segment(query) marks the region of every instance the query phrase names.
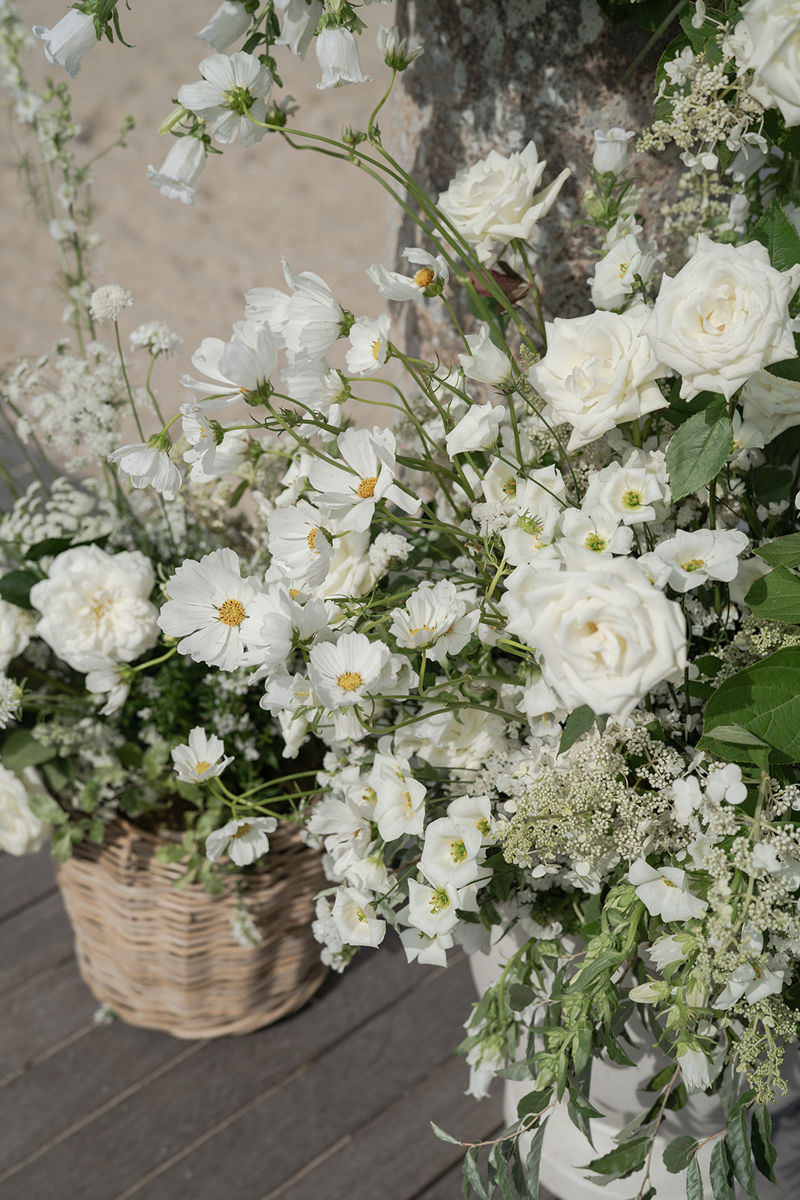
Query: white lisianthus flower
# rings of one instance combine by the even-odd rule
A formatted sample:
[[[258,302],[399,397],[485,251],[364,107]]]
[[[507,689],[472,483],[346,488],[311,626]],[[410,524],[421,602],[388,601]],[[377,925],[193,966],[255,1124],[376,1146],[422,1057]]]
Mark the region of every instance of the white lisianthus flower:
[[[48,578],[35,584],[31,590],[31,603],[42,614],[35,631],[64,662],[79,672],[92,668],[85,665],[87,654],[100,653],[115,662],[132,662],[158,641],[157,621],[158,611],[149,598],[155,584],[155,574],[150,560],[138,551],[124,551],[112,556],[93,544],[66,550],[52,560]]]
[[[628,878],[635,887],[636,893],[652,916],[659,916],[665,922],[679,922],[701,917],[708,907],[708,903],[698,898],[690,891],[684,870],[671,867],[652,868],[643,857],[633,862],[628,872]]]
[[[613,518],[606,512],[598,508],[591,515],[581,510],[567,508],[561,514],[559,524],[565,540],[571,544],[585,548],[599,554],[629,554],[633,545],[633,530],[628,526],[619,524],[619,518]]]
[[[274,44],[287,46],[291,53],[303,59],[312,40],[323,11],[321,0],[275,0],[275,9],[283,14],[281,33]]]
[[[589,444],[619,424],[637,419],[668,404],[655,381],[666,373],[643,332],[651,313],[644,303],[638,302],[621,314],[600,311],[573,319],[556,318],[553,323],[547,322],[547,353],[529,369],[529,380],[548,403],[544,416],[554,424],[567,422],[573,427],[567,449],[572,451]]]
[[[364,429],[348,429],[338,438],[338,450],[344,464],[340,467],[321,459],[315,459],[309,469],[308,480],[317,493],[315,500],[333,510],[339,521],[339,530],[359,532],[369,529],[378,501],[392,502],[409,515],[419,509],[419,500],[404,491],[394,482],[396,441],[392,432],[375,427],[371,432]]]
[[[94,23],[94,17],[71,8],[52,30],[39,26],[34,26],[32,31],[35,36],[45,42],[44,50],[47,61],[52,64],[62,66],[71,78],[76,78],[79,70],[82,58],[98,44]]]
[[[754,556],[748,559],[739,559],[739,567],[736,577],[729,584],[729,594],[732,601],[740,606],[744,606],[746,596],[754,582],[768,573],[772,568],[761,557]]]
[[[385,363],[388,355],[388,343],[390,328],[390,319],[388,314],[382,314],[376,319],[361,317],[356,320],[349,333],[351,347],[346,354],[347,367],[350,372],[361,375],[372,373]]]
[[[629,152],[628,143],[635,135],[635,131],[626,131],[620,127],[614,127],[606,132],[599,129],[594,130],[595,146],[592,163],[594,170],[602,174],[608,172],[619,175],[625,170],[628,162]]]
[[[507,416],[507,411],[502,405],[494,406],[489,402],[482,404],[473,404],[445,438],[445,447],[451,459],[458,454],[478,450],[487,449],[496,442],[501,427]]]
[[[739,246],[713,242],[701,233],[696,253],[674,278],[664,275],[653,312],[643,328],[659,361],[682,376],[680,396],[687,401],[704,390],[721,393],[728,399],[763,367],[797,356],[787,304],[800,284],[800,265],[780,273],[770,265],[767,249],[755,241]]]
[[[740,398],[743,420],[753,425],[762,433],[766,445],[786,429],[800,425],[800,382],[777,377],[762,369],[750,378],[744,385]]]
[[[419,930],[429,938],[435,938],[448,935],[458,922],[457,911],[459,907],[459,892],[453,884],[446,883],[436,887],[431,887],[410,878],[409,883],[409,901],[407,919],[412,927]]]
[[[658,257],[656,242],[644,243],[633,234],[627,234],[614,243],[602,259],[597,263],[591,289],[592,302],[596,308],[609,310],[621,308],[633,293],[637,274],[646,284],[651,279]]]
[[[283,259],[284,275],[291,292],[286,310],[280,309],[283,323],[281,331],[289,358],[316,360],[322,357],[334,342],[349,331],[352,315],[346,316],[331,290],[321,277],[312,272],[292,273],[287,262]]]
[[[126,445],[108,455],[107,461],[117,465],[120,477],[124,480],[129,479],[134,488],[141,489],[151,486],[168,500],[173,501],[182,484],[181,471],[171,459],[168,451],[163,445],[164,439],[159,435],[155,435],[151,442]]]
[[[379,642],[372,642],[363,634],[350,632],[341,635],[336,643],[324,643],[314,646],[310,651],[308,672],[310,681],[319,699],[333,714],[337,738],[358,737],[362,726],[352,710],[357,706],[368,703],[371,695],[380,693],[383,672],[389,661],[390,655],[388,647]]]
[[[158,615],[158,625],[167,637],[182,638],[177,647],[180,654],[189,654],[192,659],[228,671],[261,661],[261,623],[268,610],[266,598],[254,579],[242,579],[238,555],[228,547],[206,555],[198,561],[187,559],[170,578],[165,589],[169,598]]]
[[[376,947],[381,944],[385,935],[386,922],[376,917],[369,895],[354,887],[342,887],[337,892],[332,911],[332,916],[343,943],[347,945]]]
[[[334,555],[334,546],[329,534],[323,528],[324,522],[321,512],[306,501],[300,499],[296,506],[273,509],[267,518],[269,550],[274,563],[279,565],[290,579],[305,579],[312,588],[318,586],[325,579]]]
[[[52,827],[35,816],[29,805],[29,797],[43,786],[41,778],[33,768],[28,768],[16,775],[0,765],[0,850],[17,857],[38,852],[51,835]]]
[[[107,319],[116,321],[124,308],[133,305],[133,297],[131,292],[118,285],[111,284],[95,289],[91,296],[89,304],[89,311],[94,320],[102,324]]]
[[[376,795],[374,817],[381,837],[388,843],[404,834],[421,835],[424,827],[426,787],[413,777],[408,759],[393,753],[391,749],[391,738],[386,737],[379,740],[379,750],[376,754],[369,778],[369,783]]]
[[[190,136],[177,137],[169,150],[160,168],[156,169],[152,164],[147,166],[147,178],[158,188],[162,196],[171,200],[179,200],[186,205],[192,205],[196,191],[194,185],[205,167],[207,154],[205,146],[200,139]]]
[[[495,246],[515,238],[528,240],[537,221],[550,210],[570,172],[567,167],[548,185],[537,193],[546,165],[545,161],[539,161],[535,144],[531,140],[522,151],[505,156],[494,150],[484,159],[467,169],[460,170],[445,192],[439,195],[438,206],[463,238],[474,247],[481,262],[488,262]]]
[[[542,674],[547,685],[553,689],[568,709],[587,704],[594,711],[625,719],[652,687],[661,682],[681,680],[686,664],[686,624],[680,606],[655,589],[635,562],[625,557],[604,558],[597,566],[581,558],[572,570],[536,572],[526,593],[517,596],[514,615],[506,627],[542,655]]]
[[[738,557],[748,546],[749,540],[746,534],[737,530],[720,530],[700,529],[695,531],[678,530],[675,536],[656,545],[653,553],[664,561],[670,568],[667,581],[674,590],[683,593],[702,585],[709,579],[729,582],[735,578],[739,567]]]
[[[687,1048],[677,1054],[676,1061],[681,1070],[681,1077],[689,1095],[706,1090],[711,1084],[711,1079],[708,1060],[706,1054],[701,1050]]]
[[[269,851],[269,834],[277,829],[277,821],[273,816],[244,819],[234,819],[219,829],[210,833],[206,839],[206,856],[214,863],[226,852],[233,863],[239,866],[249,866]]]
[[[448,580],[442,580],[434,586],[423,584],[408,598],[404,608],[393,609],[390,630],[400,648],[423,650],[431,661],[439,662],[449,655],[460,653],[475,632],[480,618],[479,610],[468,611],[468,604],[459,597],[456,587]]]
[[[215,735],[208,736],[202,727],[198,726],[189,731],[188,744],[178,745],[172,750],[171,755],[178,778],[186,783],[198,783],[219,776],[234,759],[233,756],[224,757],[224,742]]]
[[[33,615],[18,606],[0,598],[0,671],[5,672],[11,661],[25,650],[34,631],[35,619]]]
[[[763,91],[767,93],[771,102],[779,108],[787,127],[800,126],[800,0],[749,0],[738,12],[747,32],[753,49],[746,64],[754,73],[754,94],[763,103]]]
[[[201,40],[220,53],[224,53],[231,44],[243,35],[250,25],[252,17],[238,0],[224,0],[206,24],[194,37]]]
[[[412,247],[408,247],[403,250],[404,257],[419,268],[411,278],[396,272],[390,271],[381,264],[373,264],[366,272],[369,279],[376,284],[381,295],[393,300],[402,301],[440,295],[449,280],[449,269],[442,255],[434,256],[423,250]]]
[[[264,123],[266,116],[266,101],[272,89],[272,76],[268,68],[262,65],[255,56],[238,51],[229,57],[223,54],[212,55],[201,62],[199,68],[203,81],[181,86],[178,92],[178,103],[208,123],[211,135],[222,144],[232,143],[239,132],[241,144],[247,147],[261,140],[267,129],[254,124],[252,119]]]
[[[317,85],[318,90],[371,81],[372,77],[364,75],[361,70],[356,39],[351,31],[342,27],[332,27],[322,30],[318,35],[316,41],[316,56],[322,72],[322,79]]]
[[[109,694],[106,703],[98,710],[101,715],[110,716],[121,709],[129,695],[131,675],[122,664],[116,663],[104,654],[87,651],[83,656],[84,668],[86,674],[85,685],[88,692],[98,695]]]
[[[459,360],[465,375],[469,378],[501,388],[505,388],[513,385],[514,376],[510,359],[491,340],[487,325],[482,325],[479,334],[468,334],[466,338],[470,354],[459,354]]]

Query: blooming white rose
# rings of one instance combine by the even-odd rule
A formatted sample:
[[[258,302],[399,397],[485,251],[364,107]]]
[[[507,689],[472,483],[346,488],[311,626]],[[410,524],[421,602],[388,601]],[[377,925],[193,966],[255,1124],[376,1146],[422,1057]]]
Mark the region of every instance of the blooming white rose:
[[[607,713],[624,720],[652,687],[663,681],[679,681],[686,665],[686,625],[680,606],[655,589],[635,562],[627,558],[603,558],[600,563],[587,551],[584,557],[575,557],[575,569],[536,572],[526,593],[515,596],[514,614],[506,627],[542,655],[542,677],[569,709],[588,704],[596,713]]]
[[[34,628],[34,620],[31,614],[25,610],[0,598],[0,671],[5,672],[12,660],[24,651],[28,644]]]
[[[50,836],[53,828],[35,816],[29,805],[29,796],[42,787],[41,778],[33,768],[27,768],[18,775],[0,765],[0,850],[15,856],[36,853]]]
[[[779,108],[788,127],[800,125],[800,0],[750,0],[738,11],[752,44],[752,51],[746,66],[754,71],[755,96],[763,103],[762,93],[766,90],[773,104]]]
[[[98,43],[93,17],[71,8],[52,30],[39,26],[34,26],[32,31],[36,37],[45,42],[44,50],[47,61],[52,64],[62,66],[71,78],[76,78],[82,58]]]
[[[35,631],[61,659],[80,672],[91,670],[91,660],[87,664],[86,652],[98,652],[115,662],[132,662],[158,641],[157,610],[149,598],[156,581],[151,561],[138,551],[124,551],[112,556],[94,545],[70,548],[54,558],[47,578],[31,588],[31,604],[43,614]]]
[[[485,158],[467,169],[460,170],[445,192],[439,195],[438,206],[464,239],[475,248],[479,259],[484,263],[491,258],[495,244],[507,242],[514,238],[528,240],[537,221],[550,210],[570,172],[567,167],[548,185],[537,193],[547,162],[539,160],[535,144],[532,140],[521,152],[513,153],[507,157],[494,150]]]
[[[545,417],[555,423],[568,422],[573,428],[568,445],[570,452],[590,443],[619,424],[633,420],[668,404],[655,381],[666,372],[643,332],[651,313],[644,303],[638,302],[621,314],[600,311],[573,319],[558,318],[546,325],[548,349],[544,357],[530,368],[529,380],[547,402]]]
[[[727,400],[762,367],[797,356],[787,304],[800,284],[800,265],[780,273],[770,265],[767,249],[755,241],[739,246],[717,243],[700,234],[696,253],[674,278],[664,274],[653,312],[644,329],[660,362],[681,374],[681,398],[689,400],[703,390],[723,393]]]
[[[776,377],[765,370],[761,370],[746,382],[740,397],[743,420],[755,426],[763,435],[766,445],[786,429],[800,425],[800,382]]]

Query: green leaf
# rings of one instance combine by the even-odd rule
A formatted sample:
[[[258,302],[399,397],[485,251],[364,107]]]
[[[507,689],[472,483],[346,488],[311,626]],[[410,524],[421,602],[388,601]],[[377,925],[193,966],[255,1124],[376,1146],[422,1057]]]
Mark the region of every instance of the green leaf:
[[[741,1186],[753,1200],[758,1200],[755,1185],[755,1178],[747,1127],[747,1114],[742,1106],[737,1106],[730,1115],[724,1139],[729,1152],[735,1177]]]
[[[786,647],[724,681],[709,702],[706,709],[703,735],[700,741],[700,748],[710,750],[731,761],[762,763],[764,756],[763,751],[754,747],[729,744],[715,737],[715,728],[732,724],[743,727],[772,747],[770,760],[779,763],[800,763],[800,647]]]
[[[54,556],[63,552],[71,547],[73,543],[71,537],[50,537],[32,545],[24,557],[30,561],[38,562],[42,558],[46,556]]]
[[[460,1145],[459,1140],[449,1134],[432,1121],[430,1121],[431,1128],[437,1137],[441,1140],[448,1143],[456,1145]]]
[[[506,1141],[496,1142],[489,1153],[489,1164],[494,1173],[495,1181],[500,1190],[503,1200],[515,1200],[511,1179],[508,1172],[508,1160],[514,1151],[514,1140],[510,1139]]]
[[[641,0],[633,6],[629,0],[599,0],[600,7],[613,24],[617,24],[634,21],[647,30],[654,31],[659,29],[672,11],[672,0]]]
[[[756,549],[755,554],[774,567],[795,567],[800,565],[800,534],[795,533],[777,539]]]
[[[759,1104],[754,1107],[751,1125],[751,1143],[756,1167],[760,1172],[774,1184],[778,1183],[774,1172],[774,1166],[777,1159],[777,1151],[771,1141],[772,1125],[771,1118],[767,1105]]]
[[[706,485],[718,474],[731,451],[733,440],[733,428],[727,413],[724,399],[720,398],[702,412],[692,417],[677,430],[667,447],[666,457],[672,498],[676,502]]]
[[[784,566],[777,566],[767,574],[755,580],[746,595],[745,601],[755,614],[768,619],[793,624],[800,623],[800,579]]]
[[[185,858],[188,852],[183,845],[166,845],[158,847],[155,853],[155,857],[158,862],[167,865],[176,863]]]
[[[3,764],[8,770],[16,772],[35,765],[46,762],[56,757],[57,749],[53,746],[47,746],[36,740],[28,729],[16,729],[9,734],[3,743],[0,753]]]
[[[517,1116],[521,1121],[542,1112],[548,1107],[552,1094],[552,1088],[531,1091],[519,1101],[517,1107]]]
[[[778,199],[774,195],[767,210],[752,230],[751,240],[758,240],[768,251],[771,265],[779,271],[785,272],[795,265],[800,264],[800,237],[786,216]]]
[[[36,572],[25,569],[19,569],[8,573],[0,579],[0,597],[8,602],[31,611],[33,607],[30,601],[30,590],[42,577]]]
[[[37,792],[29,798],[29,807],[32,813],[42,821],[58,826],[65,824],[68,820],[68,815],[51,796],[45,793]]]
[[[60,863],[66,862],[72,855],[73,846],[83,840],[83,830],[73,825],[64,825],[54,833],[51,845],[51,853],[53,858]]]
[[[673,1174],[680,1174],[688,1167],[690,1162],[694,1160],[699,1144],[697,1140],[689,1135],[680,1135],[672,1140],[663,1152],[663,1161],[667,1171]]]
[[[528,1193],[530,1200],[538,1200],[539,1188],[539,1178],[541,1157],[547,1123],[548,1119],[544,1119],[533,1134],[531,1145],[526,1161],[526,1174]]]
[[[477,1158],[478,1148],[474,1147],[467,1151],[464,1161],[464,1173],[465,1179],[482,1200],[489,1200],[489,1196],[483,1183],[477,1164]]]
[[[525,985],[517,983],[512,983],[508,989],[509,1005],[514,1011],[522,1011],[535,1001],[536,997],[536,993],[529,987]]]
[[[735,1200],[732,1169],[724,1142],[721,1138],[715,1142],[711,1156],[709,1174],[714,1200]]]
[[[590,1162],[585,1169],[589,1169],[600,1175],[609,1175],[615,1178],[623,1178],[637,1170],[644,1162],[651,1145],[651,1138],[637,1138]]]
[[[659,1092],[674,1078],[676,1069],[674,1063],[672,1063],[659,1071],[656,1075],[652,1077],[648,1083],[638,1089],[649,1092]]]
[[[595,713],[588,705],[582,705],[571,712],[566,720],[559,747],[559,753],[563,753],[571,747],[582,735],[590,730],[595,723]]]
[[[763,466],[750,471],[750,480],[753,486],[754,494],[758,497],[759,501],[765,505],[775,502],[780,502],[788,497],[793,481],[793,471],[784,468],[776,469],[772,466]]]
[[[739,725],[732,724],[715,726],[714,735],[716,740],[736,745],[768,747],[767,743]]]
[[[704,1192],[701,1173],[697,1158],[693,1157],[689,1163],[686,1173],[686,1192],[687,1200],[703,1200]]]
[[[776,377],[796,382],[800,382],[800,358],[795,357],[770,364],[766,369],[768,373]]]

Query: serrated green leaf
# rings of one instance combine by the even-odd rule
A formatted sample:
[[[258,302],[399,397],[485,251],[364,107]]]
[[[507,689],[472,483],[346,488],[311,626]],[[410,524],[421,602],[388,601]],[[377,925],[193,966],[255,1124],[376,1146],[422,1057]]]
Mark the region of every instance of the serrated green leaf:
[[[0,756],[6,769],[14,772],[23,770],[27,767],[41,764],[55,758],[58,750],[53,746],[47,746],[36,740],[28,729],[15,729],[7,736],[0,751]]]
[[[716,1141],[712,1151],[709,1172],[712,1191],[715,1200],[735,1200],[732,1168],[723,1139],[720,1140]]]
[[[800,237],[785,214],[777,196],[773,196],[768,208],[752,230],[751,239],[760,242],[768,251],[771,265],[777,270],[783,272],[800,263]]]
[[[747,1127],[747,1114],[742,1106],[738,1105],[732,1112],[729,1118],[724,1138],[731,1160],[735,1177],[741,1186],[753,1200],[758,1200],[755,1185],[755,1178]]]
[[[686,1173],[686,1194],[687,1200],[703,1200],[704,1192],[701,1172],[697,1158],[693,1157],[689,1163]]]
[[[795,567],[800,565],[800,534],[795,533],[777,539],[756,549],[754,553],[759,557],[772,566]]]
[[[755,580],[746,595],[745,602],[759,617],[791,624],[800,623],[800,579],[784,566],[776,566],[767,574]]]
[[[571,712],[567,718],[562,734],[559,746],[559,753],[563,753],[571,747],[582,735],[590,730],[595,723],[595,713],[588,705],[582,705]]]
[[[694,1159],[699,1145],[698,1141],[690,1135],[680,1135],[672,1140],[664,1150],[662,1156],[665,1168],[672,1174],[681,1174]]]
[[[672,498],[675,502],[705,486],[719,473],[731,451],[733,440],[733,429],[724,400],[720,398],[706,409],[692,417],[677,429],[667,448],[666,457]]]
[[[734,724],[745,728],[771,747],[770,760],[779,763],[800,763],[800,647],[787,647],[725,680],[707,704],[701,748],[708,749],[731,761],[760,763],[765,752],[756,747],[732,745],[715,739],[715,727]]]
[[[28,802],[32,813],[42,821],[58,826],[65,824],[68,820],[68,815],[51,796],[42,792],[37,792],[29,798]]]
[[[450,1135],[434,1122],[430,1121],[431,1127],[437,1138],[445,1142],[456,1145],[460,1144],[457,1138]]]
[[[20,569],[8,573],[0,579],[0,597],[10,603],[30,611],[33,607],[30,600],[30,589],[43,577],[32,570]]]
[[[772,1127],[771,1117],[767,1105],[757,1104],[754,1108],[751,1123],[751,1145],[753,1152],[755,1164],[760,1173],[770,1180],[774,1184],[778,1183],[774,1172],[774,1166],[777,1160],[777,1151],[771,1141]]]
[[[508,994],[509,1006],[515,1011],[522,1011],[535,1001],[536,997],[536,993],[529,987],[525,985],[517,983],[512,983],[508,989]]]

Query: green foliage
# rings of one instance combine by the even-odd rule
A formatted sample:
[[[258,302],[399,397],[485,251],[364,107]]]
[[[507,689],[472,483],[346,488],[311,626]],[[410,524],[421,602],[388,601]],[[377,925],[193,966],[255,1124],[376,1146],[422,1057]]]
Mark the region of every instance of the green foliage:
[[[688,1165],[686,1173],[686,1192],[687,1200],[703,1200],[704,1192],[702,1178],[698,1161],[696,1157],[692,1157]]]
[[[695,1160],[696,1151],[699,1147],[697,1140],[689,1135],[680,1135],[672,1140],[663,1152],[663,1161],[667,1171],[673,1174],[679,1174],[686,1170],[690,1163]]]
[[[800,534],[795,533],[779,538],[754,550],[755,554],[774,567],[795,567],[800,565]]]
[[[25,728],[18,728],[13,730],[5,737],[0,752],[3,764],[10,771],[21,771],[28,767],[38,765],[56,757],[57,753],[56,747],[46,745],[34,738],[32,732]]]
[[[800,578],[784,566],[777,566],[768,574],[754,581],[746,596],[746,602],[755,614],[764,618],[791,624],[800,623]]]
[[[668,446],[666,456],[672,499],[676,502],[707,484],[718,474],[731,451],[733,439],[733,427],[723,398],[717,398],[711,405],[688,419],[676,432]]]
[[[751,239],[760,242],[768,251],[771,265],[777,270],[783,272],[788,271],[793,266],[800,264],[800,237],[786,216],[777,197],[773,196],[768,208],[752,230]]]
[[[30,601],[30,590],[43,576],[29,569],[19,569],[8,573],[0,579],[0,597],[10,603],[31,611],[33,607]]]
[[[580,737],[594,726],[596,718],[592,709],[586,705],[582,705],[571,712],[566,720],[559,747],[559,753],[565,753]]]
[[[54,799],[45,793],[38,792],[29,798],[29,806],[33,814],[41,820],[57,826],[63,825],[68,819],[66,812],[60,807]]]
[[[715,736],[715,728],[732,724],[743,728],[767,744],[771,761],[779,763],[800,763],[800,647],[787,647],[725,680],[708,703],[700,746],[730,761],[762,763],[765,751],[754,747],[726,742]]]
[[[631,0],[599,0],[600,8],[610,21],[615,25],[625,22],[635,22],[644,28],[653,31],[661,29],[672,10],[673,6],[672,0],[640,0],[632,5]]]

